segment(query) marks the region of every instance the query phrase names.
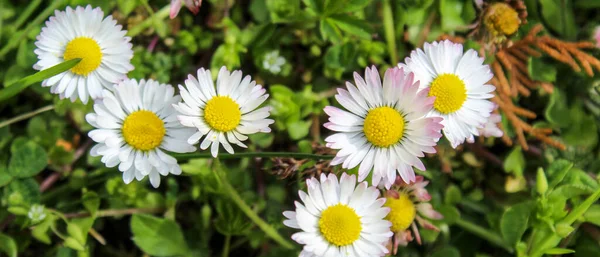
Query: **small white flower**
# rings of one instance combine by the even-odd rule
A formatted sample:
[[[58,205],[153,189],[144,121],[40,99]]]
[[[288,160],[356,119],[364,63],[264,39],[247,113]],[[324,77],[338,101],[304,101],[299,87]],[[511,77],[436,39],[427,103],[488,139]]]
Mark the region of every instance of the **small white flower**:
[[[302,230],[292,235],[292,239],[305,246],[299,257],[347,257],[383,256],[388,253],[385,244],[393,234],[390,230],[392,223],[384,219],[391,209],[383,206],[386,200],[380,197],[380,191],[375,187],[368,187],[366,181],[356,185],[356,179],[355,175],[350,176],[344,173],[339,181],[335,175],[321,175],[320,181],[314,178],[306,180],[308,194],[303,191],[298,191],[302,203],[295,201],[296,211],[286,211],[282,214],[288,219],[283,222],[286,226]]]
[[[256,81],[251,81],[251,77],[247,75],[242,80],[242,71],[236,71],[230,72],[223,66],[219,72],[216,87],[213,82],[210,70],[199,69],[196,77],[189,75],[184,87],[179,85],[180,93],[184,101],[172,106],[180,113],[177,117],[183,126],[194,128],[196,132],[186,141],[190,144],[196,144],[204,137],[199,147],[204,150],[210,147],[212,156],[216,158],[221,144],[229,154],[233,154],[234,150],[230,143],[246,148],[247,146],[242,142],[249,138],[245,135],[261,132],[266,133],[272,132],[268,125],[275,123],[273,119],[266,119],[270,114],[271,107],[264,107],[257,109],[269,96],[261,85],[256,85]]]
[[[42,221],[46,218],[45,207],[42,205],[37,204],[33,204],[30,209],[27,215],[32,222],[33,223],[38,223]]]
[[[263,68],[274,74],[278,74],[281,70],[282,66],[286,64],[286,62],[285,58],[279,55],[279,50],[275,50],[265,54],[263,62]]]
[[[89,97],[95,99],[101,96],[103,88],[107,88],[126,78],[126,74],[134,68],[130,61],[133,56],[131,38],[125,36],[126,32],[111,16],[104,18],[104,14],[100,8],[93,9],[89,5],[85,8],[78,6],[74,11],[71,7],[67,7],[66,11],[55,11],[55,16],[50,17],[37,39],[35,52],[40,60],[32,67],[37,70],[43,70],[67,60],[78,58],[82,59],[78,64],[69,70],[47,79],[42,82],[42,86],[49,87],[51,92],[57,94],[62,98],[69,98],[72,102],[79,98],[82,102],[87,103]]]
[[[372,184],[377,185],[381,182],[388,188],[395,182],[397,174],[407,183],[415,180],[414,167],[425,171],[425,166],[419,158],[424,157],[424,153],[435,153],[435,146],[441,136],[440,117],[424,117],[431,110],[434,99],[427,96],[427,92],[418,93],[419,83],[412,79],[414,75],[396,67],[386,71],[383,83],[375,66],[365,69],[365,80],[355,71],[354,78],[356,86],[349,82],[346,83],[347,89],[338,89],[337,100],[346,110],[339,109],[328,105],[324,110],[329,116],[329,121],[323,125],[330,130],[338,132],[326,138],[327,146],[333,149],[340,149],[330,164],[334,165],[341,164],[344,169],[351,169],[361,164],[358,171],[359,181],[364,180],[373,170]]]
[[[97,143],[90,151],[91,156],[102,156],[101,161],[108,167],[114,167],[118,165],[118,169],[123,173],[123,181],[128,184],[135,178],[139,181],[148,175],[152,184],[156,189],[160,184],[160,176],[166,176],[170,173],[176,175],[181,174],[181,169],[176,160],[162,150],[179,153],[191,152],[197,149],[193,146],[187,143],[187,138],[194,133],[193,129],[185,128],[178,122],[175,111],[172,105],[180,101],[182,97],[174,95],[174,88],[169,85],[161,84],[152,80],[138,82],[134,79],[124,81],[113,87],[111,91],[103,90],[103,98],[95,101],[94,112],[87,115],[86,120],[97,129],[90,131],[88,136]]]
[[[426,43],[423,50],[419,49],[412,51],[410,57],[405,58],[405,64],[400,63],[398,67],[404,67],[415,74],[415,80],[419,80],[421,90],[428,90],[428,96],[436,96],[433,108],[427,116],[434,117],[442,117],[443,132],[454,149],[465,141],[474,142],[474,137],[479,135],[479,129],[486,123],[494,107],[493,103],[488,100],[493,97],[494,86],[486,84],[493,76],[488,65],[483,65],[484,59],[479,57],[476,51],[472,49],[463,54],[463,46],[447,40],[440,42]]]

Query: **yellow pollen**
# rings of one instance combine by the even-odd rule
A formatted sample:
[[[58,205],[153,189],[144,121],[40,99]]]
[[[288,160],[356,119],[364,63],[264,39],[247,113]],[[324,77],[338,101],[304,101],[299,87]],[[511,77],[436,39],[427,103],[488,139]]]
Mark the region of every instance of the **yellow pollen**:
[[[122,128],[122,134],[127,144],[138,150],[145,151],[151,150],[157,147],[161,144],[166,132],[163,121],[155,114],[152,111],[140,110],[132,113],[125,118]]]
[[[445,73],[440,75],[432,82],[430,87],[429,96],[435,96],[434,107],[437,111],[443,114],[447,114],[452,113],[460,109],[466,100],[467,98],[467,93],[465,84],[457,75]]]
[[[391,208],[389,214],[384,218],[392,223],[391,231],[395,232],[399,232],[407,230],[414,220],[416,215],[416,211],[415,207],[413,203],[410,199],[407,193],[401,191],[398,199],[392,197],[388,197],[384,206]]]
[[[515,33],[518,29],[521,22],[518,12],[509,5],[508,4],[499,2],[492,5],[488,8],[484,17],[484,23],[489,31],[496,36],[507,36]]]
[[[230,131],[234,129],[240,124],[241,118],[241,112],[238,104],[229,97],[227,96],[217,96],[208,101],[205,107],[204,112],[204,119],[212,129],[222,132],[226,132]]]
[[[374,145],[380,147],[385,148],[397,143],[402,138],[404,130],[405,122],[400,112],[390,107],[384,106],[382,107],[378,107],[369,111],[364,121],[363,131],[368,141]]]
[[[70,60],[76,58],[81,58],[82,60],[70,70],[77,75],[87,76],[91,72],[95,70],[100,66],[102,59],[102,54],[101,49],[97,42],[91,38],[85,37],[77,37],[69,42],[66,47],[63,57],[64,60]]]
[[[341,246],[350,245],[359,238],[362,228],[360,219],[355,210],[346,205],[338,204],[329,207],[322,212],[319,221],[319,228],[321,233],[328,242],[337,246]]]

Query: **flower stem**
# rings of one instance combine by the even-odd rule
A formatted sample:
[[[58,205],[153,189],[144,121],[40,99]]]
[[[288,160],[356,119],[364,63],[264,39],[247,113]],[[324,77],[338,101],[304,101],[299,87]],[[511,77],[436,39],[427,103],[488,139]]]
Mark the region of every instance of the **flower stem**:
[[[226,235],[226,236],[224,244],[222,253],[222,257],[227,257],[229,256],[230,244],[231,239],[231,235]]]
[[[303,153],[287,152],[240,152],[242,153],[229,154],[225,153],[219,154],[218,159],[235,159],[242,158],[263,157],[270,158],[275,157],[279,157],[301,159],[315,159],[319,160],[326,159],[330,159],[334,158],[334,155],[323,155]],[[198,158],[213,158],[210,153],[185,153],[183,154],[172,154],[176,159],[180,161]]]
[[[55,105],[49,105],[39,109],[23,114],[2,122],[0,124],[0,128],[7,126],[12,124],[29,118],[41,113],[55,109]]]
[[[158,10],[160,11],[156,12],[142,22],[128,29],[127,36],[133,37],[137,35],[149,27],[154,24],[155,21],[162,20],[168,17],[170,9],[170,5],[168,5]]]
[[[513,248],[506,243],[501,236],[489,230],[471,222],[463,219],[457,219],[454,224],[469,232],[478,236],[490,242],[491,243],[504,249],[510,253],[514,252]]]
[[[157,213],[162,212],[166,209],[162,208],[132,208],[128,209],[118,209],[98,210],[96,217],[110,217],[115,216],[128,215],[144,213]],[[92,214],[88,212],[79,212],[77,213],[68,213],[64,215],[67,218],[75,218],[88,217]]]
[[[282,246],[288,249],[292,249],[293,245],[288,241],[281,236],[274,228],[259,217],[244,201],[235,189],[229,182],[226,176],[225,171],[218,160],[214,163],[216,168],[215,172],[221,181],[223,187],[223,191],[228,194],[232,201],[239,207],[241,211],[245,213],[247,217],[251,220],[269,237],[275,241]]]
[[[392,62],[392,66],[397,65],[398,61],[398,57],[396,51],[396,44],[395,35],[394,20],[393,13],[391,5],[390,0],[383,0],[383,18],[384,32],[385,38],[388,46],[388,50]]]

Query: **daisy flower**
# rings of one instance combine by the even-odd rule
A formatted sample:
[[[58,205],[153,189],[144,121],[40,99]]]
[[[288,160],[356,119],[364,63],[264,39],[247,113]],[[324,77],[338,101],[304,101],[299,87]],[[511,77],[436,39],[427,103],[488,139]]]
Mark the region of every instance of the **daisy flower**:
[[[236,71],[230,72],[223,66],[219,72],[215,89],[210,70],[199,69],[196,77],[189,75],[184,87],[179,85],[180,91],[183,101],[173,106],[180,113],[177,117],[183,126],[196,128],[196,132],[186,141],[190,144],[197,144],[203,136],[204,138],[199,147],[204,150],[210,146],[212,156],[217,157],[220,144],[232,155],[234,151],[230,143],[246,148],[247,146],[241,142],[247,139],[247,135],[260,132],[267,133],[271,131],[269,125],[275,122],[271,119],[266,119],[270,114],[271,107],[264,107],[257,109],[269,96],[261,85],[256,85],[256,81],[251,81],[251,77],[247,75],[242,80],[242,71]]]
[[[412,51],[410,57],[405,58],[405,64],[398,64],[415,74],[415,79],[420,81],[420,90],[428,90],[428,95],[435,97],[434,107],[427,116],[434,117],[442,117],[443,131],[445,136],[454,148],[466,141],[474,142],[474,137],[479,135],[478,129],[486,123],[494,107],[493,103],[488,100],[493,97],[494,86],[486,84],[493,76],[488,65],[483,65],[484,58],[478,57],[477,52],[472,49],[463,54],[463,46],[446,40],[441,42],[425,43],[424,50],[418,49]]]
[[[302,230],[292,235],[292,239],[305,246],[299,256],[304,257],[320,256],[337,257],[350,256],[354,257],[373,256],[383,256],[388,253],[385,244],[393,234],[390,230],[391,223],[383,219],[389,212],[389,208],[382,207],[386,200],[379,197],[381,192],[375,187],[368,187],[366,182],[356,185],[356,176],[343,173],[339,182],[335,174],[321,175],[320,181],[314,178],[308,179],[306,183],[308,190],[308,194],[303,191],[299,191],[299,196],[303,203],[295,202],[296,211],[286,211],[282,214],[288,219],[283,222],[286,226]]]
[[[386,191],[385,195],[387,200],[384,206],[389,207],[391,212],[384,218],[392,223],[391,230],[395,236],[389,240],[388,246],[394,255],[397,253],[397,249],[399,245],[405,246],[416,237],[417,243],[421,244],[421,240],[417,224],[427,229],[439,231],[439,229],[426,219],[438,220],[444,218],[439,212],[435,211],[430,203],[431,197],[425,187],[429,182],[424,180],[423,176],[417,176],[416,181],[409,184],[405,183],[401,180],[397,180],[392,189]]]
[[[418,93],[419,82],[414,82],[412,73],[407,73],[403,69],[395,68],[386,70],[382,85],[378,70],[374,67],[365,69],[365,80],[355,71],[354,76],[356,87],[350,82],[346,82],[347,89],[338,89],[337,100],[348,111],[330,106],[325,107],[324,111],[329,115],[329,122],[323,125],[333,131],[339,132],[326,138],[327,146],[333,149],[340,149],[331,163],[333,165],[342,164],[342,168],[351,169],[360,164],[358,179],[362,182],[373,169],[372,184],[377,186],[382,180],[388,189],[396,179],[396,173],[399,173],[403,180],[409,182],[415,180],[413,166],[421,170],[426,170],[424,165],[418,157],[423,157],[424,153],[436,153],[434,147],[441,136],[441,118],[424,116],[431,110],[434,99],[427,96],[427,91]]]
[[[126,78],[126,74],[134,68],[130,61],[133,56],[131,37],[125,37],[126,31],[110,16],[104,18],[104,14],[100,8],[93,9],[89,5],[85,8],[79,6],[75,9],[67,7],[66,11],[55,11],[55,16],[50,17],[34,44],[38,47],[33,51],[37,54],[39,61],[32,67],[37,70],[43,70],[65,61],[81,57],[81,62],[69,70],[47,79],[42,82],[42,86],[49,87],[52,93],[59,94],[61,99],[69,97],[72,102],[78,98],[86,104],[89,96],[93,99],[101,97],[103,87],[107,88]]]
[[[501,123],[502,119],[501,115],[497,113],[492,113],[487,121],[479,130],[480,135],[486,137],[502,137],[503,135],[503,131],[499,128],[498,124]],[[495,111],[498,107],[495,103],[494,105],[494,109]]]
[[[90,138],[98,143],[90,151],[91,156],[102,156],[101,161],[108,167],[114,167],[118,165],[118,169],[123,173],[123,181],[128,185],[134,178],[139,181],[148,175],[152,184],[156,189],[160,184],[160,176],[166,176],[170,173],[176,175],[182,174],[176,159],[164,152],[164,150],[179,153],[193,152],[197,149],[186,142],[187,138],[194,133],[193,129],[183,127],[177,120],[175,110],[171,105],[180,101],[180,96],[174,95],[174,88],[170,85],[161,84],[152,80],[138,82],[132,79],[123,81],[110,90],[103,90],[101,99],[97,99],[94,104],[94,113],[87,114],[86,119],[95,129],[89,132]]]

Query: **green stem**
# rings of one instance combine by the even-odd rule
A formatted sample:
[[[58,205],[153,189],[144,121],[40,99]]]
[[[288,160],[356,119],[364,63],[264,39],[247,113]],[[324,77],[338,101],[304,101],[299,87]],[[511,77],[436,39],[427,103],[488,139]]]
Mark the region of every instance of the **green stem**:
[[[27,21],[35,9],[41,4],[41,0],[32,0],[24,11],[20,13],[18,18],[15,22],[14,25],[17,29],[26,21]]]
[[[0,123],[0,128],[7,126],[12,124],[29,118],[41,113],[55,109],[55,105],[49,105],[39,109],[23,114],[20,115]]]
[[[223,187],[223,191],[227,193],[231,199],[240,209],[243,212],[269,237],[275,241],[282,246],[288,249],[292,249],[293,245],[288,241],[281,236],[274,228],[259,217],[244,201],[235,189],[229,182],[225,174],[225,171],[222,167],[218,160],[215,163],[217,168],[215,172],[220,179]]]
[[[34,28],[39,27],[41,23],[49,17],[59,6],[63,5],[64,0],[57,0],[53,1],[52,0],[50,5],[32,21],[28,23],[27,27],[23,30],[17,33],[0,51],[0,60],[3,59],[5,55],[23,41],[30,31]]]
[[[168,5],[161,9],[157,12],[156,12],[150,17],[149,17],[142,22],[138,24],[137,24],[128,30],[127,36],[133,37],[137,35],[149,27],[154,24],[155,20],[163,20],[168,17],[170,10],[170,6]]]
[[[469,232],[478,236],[490,242],[491,243],[504,249],[510,253],[513,253],[513,248],[506,243],[501,236],[489,230],[471,222],[463,219],[457,219],[454,224]]]
[[[394,20],[392,8],[389,0],[383,0],[383,17],[384,33],[389,52],[393,66],[397,65],[398,61],[398,57],[396,51],[397,48],[396,45],[395,35]]]
[[[231,239],[231,235],[226,235],[225,242],[223,248],[222,257],[227,257],[229,256],[230,244]]]
[[[235,159],[244,158],[263,157],[268,158],[281,157],[285,158],[306,159],[315,159],[319,160],[324,159],[331,159],[335,157],[332,155],[323,155],[303,153],[285,152],[242,152],[233,154],[223,153],[219,154],[218,159]],[[210,153],[185,153],[183,154],[173,154],[173,156],[180,161],[198,158],[213,158]]]

